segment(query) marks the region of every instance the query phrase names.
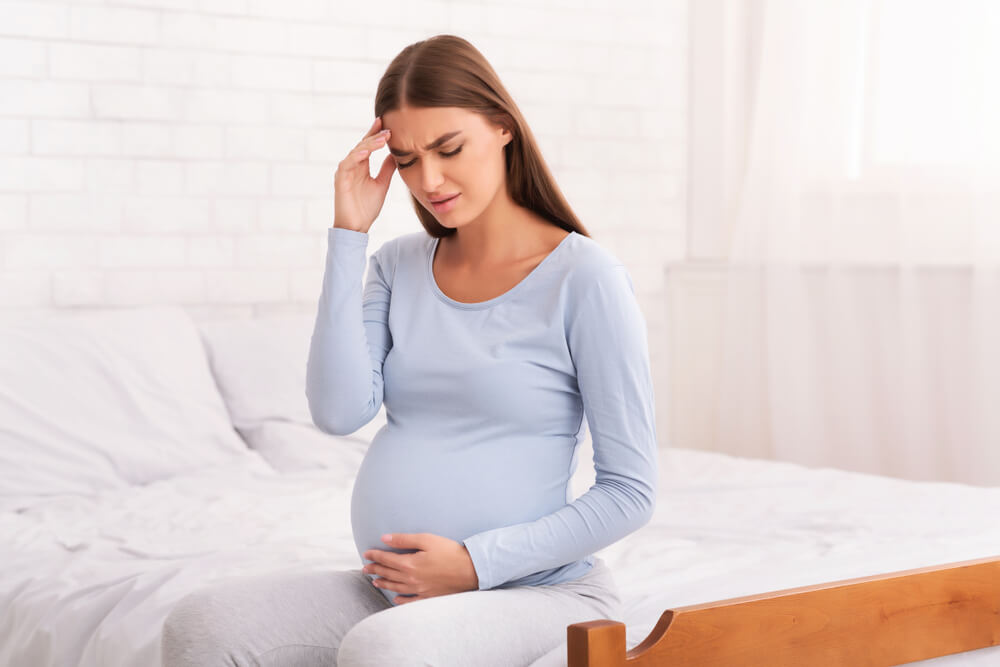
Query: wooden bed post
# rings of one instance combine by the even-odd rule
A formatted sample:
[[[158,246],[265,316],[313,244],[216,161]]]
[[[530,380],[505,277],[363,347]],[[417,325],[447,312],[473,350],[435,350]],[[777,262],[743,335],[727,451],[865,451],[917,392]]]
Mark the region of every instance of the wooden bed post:
[[[985,558],[723,600],[665,611],[648,637],[627,653],[625,625],[617,621],[599,620],[573,624],[567,627],[568,667],[674,667],[691,664],[700,667],[731,667],[735,665],[766,665],[770,667],[887,667],[1000,644],[1000,556]]]

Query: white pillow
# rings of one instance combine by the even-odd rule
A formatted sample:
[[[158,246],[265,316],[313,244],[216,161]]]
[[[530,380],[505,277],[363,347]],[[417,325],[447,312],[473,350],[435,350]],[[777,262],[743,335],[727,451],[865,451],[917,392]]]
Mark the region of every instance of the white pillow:
[[[251,319],[240,318],[203,322],[197,325],[204,340],[211,369],[230,414],[230,420],[253,448],[249,433],[266,421],[279,421],[314,426],[305,392],[306,365],[316,316],[312,314],[275,315]],[[387,421],[384,405],[370,423],[346,437],[368,443]]]
[[[259,318],[235,318],[197,323],[197,327],[203,340],[210,368],[229,413],[232,424],[240,431],[259,425],[262,421],[275,419],[307,424],[312,423],[305,394],[305,368],[314,317],[305,315],[276,315]]]
[[[6,315],[0,322],[0,496],[86,493],[166,478],[189,470],[260,457],[249,450],[233,428],[212,377],[195,323],[180,307],[156,306],[140,308],[37,313],[25,316]]]
[[[243,436],[250,447],[257,452],[276,470],[283,473],[288,473],[314,469],[326,469],[337,472],[343,486],[349,486],[356,476],[369,444],[353,436],[332,436],[321,431],[314,426],[273,420],[261,423],[244,431]]]

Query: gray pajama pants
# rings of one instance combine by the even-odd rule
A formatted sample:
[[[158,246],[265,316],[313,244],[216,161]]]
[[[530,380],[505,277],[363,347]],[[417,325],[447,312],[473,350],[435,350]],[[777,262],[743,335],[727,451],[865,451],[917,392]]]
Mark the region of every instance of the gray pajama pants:
[[[566,629],[572,623],[603,619],[623,621],[620,597],[610,569],[602,559],[595,557],[595,568],[579,578],[559,584],[470,591],[425,599],[403,605],[392,605],[360,569],[301,572],[231,579],[186,596],[171,610],[162,629],[162,667],[230,665],[240,667],[294,666],[301,667],[396,667],[419,666],[450,667],[565,667],[567,658]]]

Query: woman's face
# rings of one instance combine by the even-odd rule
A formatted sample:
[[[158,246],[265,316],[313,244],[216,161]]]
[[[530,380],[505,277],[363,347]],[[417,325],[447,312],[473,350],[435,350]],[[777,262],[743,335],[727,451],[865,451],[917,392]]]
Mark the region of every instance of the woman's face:
[[[405,107],[383,114],[383,127],[391,131],[388,146],[401,177],[413,196],[445,227],[455,227],[478,217],[490,204],[505,185],[505,162],[503,146],[513,138],[505,129],[491,124],[481,115],[458,107],[436,107],[426,108]],[[456,194],[460,195],[444,208],[434,206],[432,201]],[[436,144],[441,137],[447,137],[442,143]]]

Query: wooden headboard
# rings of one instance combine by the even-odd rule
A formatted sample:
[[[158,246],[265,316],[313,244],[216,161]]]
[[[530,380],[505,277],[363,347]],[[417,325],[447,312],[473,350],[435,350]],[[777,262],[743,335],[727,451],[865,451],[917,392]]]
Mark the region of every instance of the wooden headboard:
[[[1000,556],[783,590],[666,610],[648,637],[627,652],[625,624],[609,620],[598,620],[568,625],[568,667],[730,667],[739,666],[796,667],[880,667],[898,665],[1000,644]]]

